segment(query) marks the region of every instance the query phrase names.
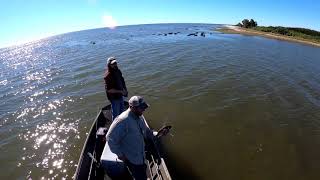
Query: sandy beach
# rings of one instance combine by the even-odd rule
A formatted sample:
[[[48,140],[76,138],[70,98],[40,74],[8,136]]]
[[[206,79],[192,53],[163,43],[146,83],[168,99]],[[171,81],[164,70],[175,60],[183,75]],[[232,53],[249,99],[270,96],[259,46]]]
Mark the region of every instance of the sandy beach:
[[[229,25],[225,25],[224,27],[217,29],[217,31],[228,34],[237,34],[250,35],[257,36],[255,35],[262,36],[267,38],[271,38],[275,39],[288,41],[301,43],[315,46],[320,47],[320,43],[311,41],[310,40],[293,37],[286,36],[273,33],[271,33],[263,32],[245,28],[237,27],[239,26]]]

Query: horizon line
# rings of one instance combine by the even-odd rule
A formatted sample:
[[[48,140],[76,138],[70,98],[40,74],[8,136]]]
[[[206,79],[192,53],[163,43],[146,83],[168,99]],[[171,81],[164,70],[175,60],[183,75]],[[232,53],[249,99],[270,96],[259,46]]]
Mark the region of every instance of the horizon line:
[[[110,29],[112,28],[104,27],[93,27],[95,28],[83,29],[78,30],[63,32],[61,33],[53,34],[37,38],[35,38],[31,40],[27,40],[23,42],[8,44],[1,46],[0,44],[0,49],[11,48],[18,46],[26,45],[30,43],[34,43],[45,39],[50,38],[57,36],[63,35],[71,33],[84,31],[91,30],[100,29],[105,28]],[[224,23],[226,24],[214,23],[204,23],[200,22],[196,23],[183,23],[169,22],[166,22],[162,23],[157,23],[135,24],[117,25],[115,29],[118,27],[131,26],[148,25],[167,24],[204,24],[221,25],[235,25],[237,24],[232,24]],[[310,28],[300,27],[290,27],[291,28],[303,28],[308,29]],[[312,30],[319,31],[320,33],[320,30],[313,29],[309,29]],[[288,27],[290,26],[283,26],[281,27],[285,27],[290,28]]]

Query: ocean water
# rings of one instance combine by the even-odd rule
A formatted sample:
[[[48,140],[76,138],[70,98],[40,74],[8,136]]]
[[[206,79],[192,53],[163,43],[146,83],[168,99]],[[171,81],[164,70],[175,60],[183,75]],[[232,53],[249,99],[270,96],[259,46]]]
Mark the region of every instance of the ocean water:
[[[81,150],[91,125],[100,108],[108,104],[104,90],[103,77],[107,57],[116,56],[127,84],[129,95],[142,95],[151,106],[144,114],[152,127],[157,128],[170,123],[173,127],[171,134],[163,139],[167,163],[173,179],[298,179],[320,179],[320,48],[294,43],[254,36],[223,34],[214,30],[221,25],[209,24],[156,24],[151,25],[122,26],[115,29],[97,29],[74,32],[56,36],[19,46],[0,49],[0,162],[0,179],[49,179],[71,179],[75,172]],[[187,36],[196,32],[204,32],[206,36]]]

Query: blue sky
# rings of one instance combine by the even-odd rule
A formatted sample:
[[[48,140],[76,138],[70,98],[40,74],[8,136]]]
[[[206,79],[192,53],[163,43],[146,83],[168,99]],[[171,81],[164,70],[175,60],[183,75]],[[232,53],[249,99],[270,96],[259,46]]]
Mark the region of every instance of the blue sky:
[[[246,18],[252,18],[256,20],[259,25],[274,25],[289,26],[310,28],[320,31],[320,1],[312,0],[259,0],[255,1],[243,0],[159,0],[1,0],[0,5],[0,47],[21,43],[53,35],[80,30],[119,25],[143,24],[158,23],[206,23],[229,24],[235,24]]]

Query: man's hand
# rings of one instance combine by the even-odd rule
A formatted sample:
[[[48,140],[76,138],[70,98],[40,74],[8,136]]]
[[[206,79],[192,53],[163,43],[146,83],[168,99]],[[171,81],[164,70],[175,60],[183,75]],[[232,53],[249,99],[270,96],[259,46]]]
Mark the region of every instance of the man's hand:
[[[117,93],[123,94],[123,90],[111,89],[106,92],[110,93],[114,93],[112,94]]]
[[[124,97],[128,97],[128,91],[125,89],[123,89],[122,93]]]
[[[164,136],[168,134],[172,126],[166,126],[164,127],[159,130],[157,135],[155,136],[159,138],[160,137]]]

